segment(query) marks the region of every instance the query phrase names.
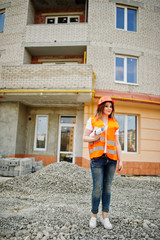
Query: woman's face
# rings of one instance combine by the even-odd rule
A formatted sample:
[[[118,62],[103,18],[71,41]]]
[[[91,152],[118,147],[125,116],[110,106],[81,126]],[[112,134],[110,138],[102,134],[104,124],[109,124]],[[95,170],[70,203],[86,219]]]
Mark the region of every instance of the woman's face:
[[[112,103],[110,102],[106,102],[104,108],[103,113],[108,116],[112,113]]]

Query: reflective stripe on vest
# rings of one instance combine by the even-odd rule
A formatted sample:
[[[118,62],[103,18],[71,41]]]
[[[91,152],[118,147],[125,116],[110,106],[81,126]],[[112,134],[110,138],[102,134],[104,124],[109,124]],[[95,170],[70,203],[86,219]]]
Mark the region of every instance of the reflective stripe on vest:
[[[108,153],[112,154],[117,155],[117,151],[112,150],[108,149],[107,148],[107,153]]]
[[[103,141],[106,139],[104,137],[100,137],[99,139],[93,142],[89,142],[89,145],[92,145],[94,142]]]
[[[105,149],[101,146],[97,146],[99,147],[94,147],[94,148],[89,150],[89,153],[93,153],[93,151],[103,150]]]
[[[108,140],[107,143],[108,144],[116,146],[116,143],[113,141]]]

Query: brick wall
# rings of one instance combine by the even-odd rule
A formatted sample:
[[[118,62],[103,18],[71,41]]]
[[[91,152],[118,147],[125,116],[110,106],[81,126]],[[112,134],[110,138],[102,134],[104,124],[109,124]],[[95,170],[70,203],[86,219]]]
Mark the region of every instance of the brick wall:
[[[55,44],[63,45],[67,43],[68,41],[71,46],[71,44],[76,45],[75,42],[79,43],[80,42],[84,43],[88,41],[88,24],[86,23],[77,24],[79,23],[75,24],[55,24],[57,25],[51,24],[35,24],[26,26],[26,33],[24,42],[27,44],[29,43],[30,44],[39,43],[39,45],[43,44],[47,46],[48,43]]]
[[[87,48],[87,62],[93,65],[94,72],[96,73],[95,86],[96,89],[105,89],[110,90],[114,89],[118,91],[132,92],[158,95],[160,91],[159,77],[160,71],[160,61],[159,57],[160,53],[159,29],[160,1],[155,1],[152,5],[150,0],[142,1],[137,1],[144,4],[138,8],[138,32],[128,32],[121,30],[117,30],[115,27],[115,2],[111,1],[101,0],[100,2],[96,0],[89,1],[88,23],[74,24],[60,24],[55,25],[37,24],[27,25],[27,23],[31,24],[33,22],[34,10],[29,0],[19,0],[15,1],[11,0],[11,6],[6,8],[6,14],[5,19],[4,32],[0,34],[0,49],[3,53],[0,58],[0,63],[5,64],[21,64],[30,62],[29,58],[24,49],[25,46],[31,44],[32,47],[36,43],[45,46],[56,43],[59,46],[69,43],[70,45],[81,42],[82,43],[86,42]],[[140,53],[138,61],[138,84],[134,86],[126,84],[115,83],[114,79],[115,69],[114,71],[116,49],[132,51],[134,53]],[[6,0],[2,0],[1,4],[9,2]]]
[[[24,50],[22,46],[23,36],[24,38],[25,32],[25,28],[27,21],[27,17],[28,1],[24,0],[9,1],[7,0],[1,0],[0,2],[0,6],[6,3],[11,2],[11,5],[5,9],[5,15],[4,30],[0,35],[0,50],[5,50],[5,52],[0,58],[0,63],[4,64],[9,63],[19,64],[23,63],[23,56]]]
[[[13,89],[41,89],[46,88],[51,89],[80,90],[92,90],[92,66],[87,64],[71,65],[40,65],[22,65],[2,66],[2,74],[1,72],[2,80],[1,78],[2,84],[2,88]]]
[[[154,1],[154,4],[151,0],[134,2],[139,3],[144,3],[143,7],[138,8],[138,32],[132,32],[116,29],[116,6],[115,1],[108,1],[104,0],[100,1],[95,0],[93,1],[89,1],[89,16],[88,20],[89,26],[89,38],[90,44],[87,49],[87,62],[93,65],[93,68],[96,74],[95,89],[120,90],[118,91],[152,94],[158,95],[160,92],[160,85],[158,80],[160,73],[160,59],[158,56],[160,55],[159,26],[160,12],[157,7],[160,9],[160,1]],[[138,62],[138,83],[136,86],[120,83],[115,83],[114,77],[115,75],[115,54],[118,48],[121,52],[128,51],[128,56],[132,49],[132,54],[140,54]],[[128,4],[135,1],[122,1]]]

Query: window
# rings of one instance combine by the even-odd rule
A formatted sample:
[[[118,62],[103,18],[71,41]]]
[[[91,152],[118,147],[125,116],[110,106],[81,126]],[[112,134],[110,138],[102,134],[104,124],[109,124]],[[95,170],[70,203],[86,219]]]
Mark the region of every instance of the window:
[[[58,161],[65,161],[75,163],[75,132],[76,120],[76,116],[61,116],[60,119],[59,132],[58,157]]]
[[[4,28],[5,12],[3,11],[5,10],[1,11],[0,12],[0,32],[3,32]]]
[[[66,17],[58,17],[58,23],[67,23],[68,22],[68,18]]]
[[[122,151],[127,152],[137,152],[137,116],[133,115],[126,115],[116,114],[116,118],[118,122],[119,126],[119,138],[122,150]]]
[[[70,17],[70,23],[80,22],[79,21],[79,17]]]
[[[60,123],[68,123],[72,124],[76,123],[76,116],[61,116]]]
[[[123,29],[123,30],[136,32],[137,30],[137,8],[132,8],[120,6],[117,6],[116,9],[116,28],[119,29]]]
[[[77,16],[71,16],[73,17],[69,16],[63,16],[59,17],[46,17],[46,24],[61,24],[74,23],[78,23],[79,21],[79,17]]]
[[[115,61],[115,81],[118,82],[126,83],[131,84],[137,84],[137,58],[133,57],[128,57],[117,55]]]
[[[45,23],[50,24],[55,24],[55,18],[47,18],[47,22]]]
[[[43,150],[45,151],[47,147],[47,140],[48,124],[48,116],[42,115],[41,116],[37,115],[36,117],[36,121],[35,136],[34,146],[34,150]]]

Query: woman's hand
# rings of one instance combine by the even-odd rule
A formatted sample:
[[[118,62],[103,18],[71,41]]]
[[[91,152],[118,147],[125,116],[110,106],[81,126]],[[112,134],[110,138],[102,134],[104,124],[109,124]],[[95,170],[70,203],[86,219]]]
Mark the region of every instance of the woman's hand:
[[[119,141],[119,137],[117,134],[115,138],[116,140],[116,144],[118,155],[118,171],[120,172],[123,168],[122,157],[121,146]]]
[[[83,137],[83,141],[87,142],[91,142],[96,141],[100,138],[101,134],[98,135],[94,134],[94,136],[90,136],[90,135],[92,131],[88,129],[85,129]]]
[[[118,160],[118,171],[120,172],[123,168],[123,164],[121,160]]]
[[[101,134],[97,135],[96,134],[93,138],[92,136],[92,141],[96,141],[100,138]]]

